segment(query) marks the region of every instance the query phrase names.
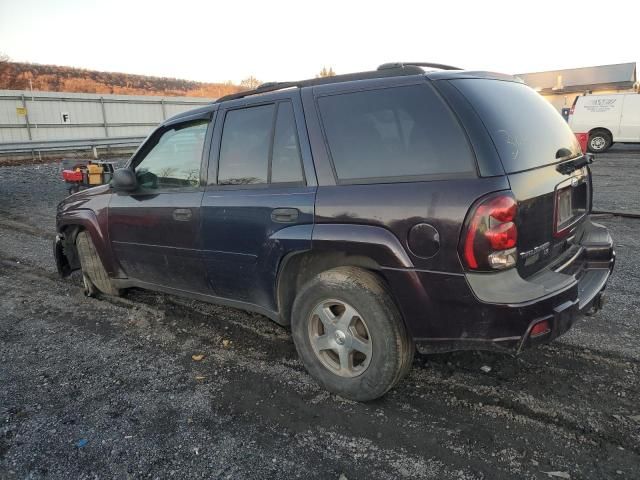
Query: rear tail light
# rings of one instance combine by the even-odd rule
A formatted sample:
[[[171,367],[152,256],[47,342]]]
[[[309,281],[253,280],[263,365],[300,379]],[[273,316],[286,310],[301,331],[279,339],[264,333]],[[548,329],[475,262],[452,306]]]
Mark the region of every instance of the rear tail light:
[[[588,133],[575,133],[575,135],[580,145],[581,149],[583,153],[587,152]]]
[[[530,333],[530,337],[537,337],[548,333],[551,331],[549,322],[546,320],[537,323],[532,327]]]
[[[517,211],[517,203],[511,192],[507,193],[494,194],[483,199],[474,207],[466,222],[460,245],[461,255],[468,269],[489,271],[508,268],[516,265],[517,255],[517,228],[515,222]]]

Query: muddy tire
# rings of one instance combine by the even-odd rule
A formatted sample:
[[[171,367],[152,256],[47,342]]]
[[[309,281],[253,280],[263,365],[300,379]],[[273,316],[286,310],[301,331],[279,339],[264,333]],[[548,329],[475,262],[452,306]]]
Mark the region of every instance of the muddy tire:
[[[83,276],[83,281],[85,288],[85,294],[88,296],[95,296],[97,292],[96,289],[101,292],[108,295],[117,296],[121,296],[121,290],[114,287],[100,259],[90,236],[87,231],[80,231],[76,238],[76,246],[79,258]]]
[[[399,311],[385,285],[381,279],[369,271],[352,267],[341,267],[321,273],[304,285],[297,295],[292,308],[292,332],[297,351],[308,372],[327,390],[353,400],[368,401],[382,396],[407,374],[412,364],[415,348],[407,332]]]

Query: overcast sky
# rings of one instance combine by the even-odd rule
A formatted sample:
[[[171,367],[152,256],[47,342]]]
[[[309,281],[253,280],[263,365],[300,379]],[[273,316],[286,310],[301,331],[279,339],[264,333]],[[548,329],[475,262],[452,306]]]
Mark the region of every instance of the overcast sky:
[[[191,0],[0,0],[0,50],[16,61],[64,65],[100,70],[173,77],[212,82],[231,80],[235,82],[252,75],[263,81],[290,80],[315,76],[323,66],[331,66],[338,74],[371,69],[382,63],[399,60],[439,62],[466,68],[518,73],[596,65],[640,61],[640,3],[630,2],[546,1],[414,1],[388,0],[383,2],[365,1]]]

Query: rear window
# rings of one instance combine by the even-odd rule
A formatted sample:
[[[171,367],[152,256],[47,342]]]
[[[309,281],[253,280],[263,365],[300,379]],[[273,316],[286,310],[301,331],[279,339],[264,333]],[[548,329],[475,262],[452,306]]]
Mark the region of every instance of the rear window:
[[[506,172],[511,173],[538,167],[558,161],[555,156],[559,149],[568,149],[573,157],[581,153],[576,137],[566,122],[553,106],[532,89],[523,84],[514,82],[482,79],[459,79],[450,82],[459,89],[472,104],[482,119],[494,141]]]
[[[338,179],[344,181],[366,180],[383,182],[400,181],[407,177],[459,174],[474,172],[474,160],[465,135],[452,113],[435,92],[428,85],[415,85],[333,95],[319,98],[318,103],[331,155]]]

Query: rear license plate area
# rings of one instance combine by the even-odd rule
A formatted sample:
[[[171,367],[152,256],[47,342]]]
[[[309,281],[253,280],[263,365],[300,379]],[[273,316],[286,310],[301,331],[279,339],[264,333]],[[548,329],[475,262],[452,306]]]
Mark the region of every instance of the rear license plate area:
[[[573,225],[583,217],[587,210],[588,188],[588,184],[583,177],[573,181],[570,185],[561,187],[556,190],[556,199],[555,206],[556,210],[555,217],[556,218],[555,231],[556,235],[563,235]]]
[[[573,216],[573,187],[568,187],[558,191],[557,206],[557,230],[560,231],[572,220]]]

